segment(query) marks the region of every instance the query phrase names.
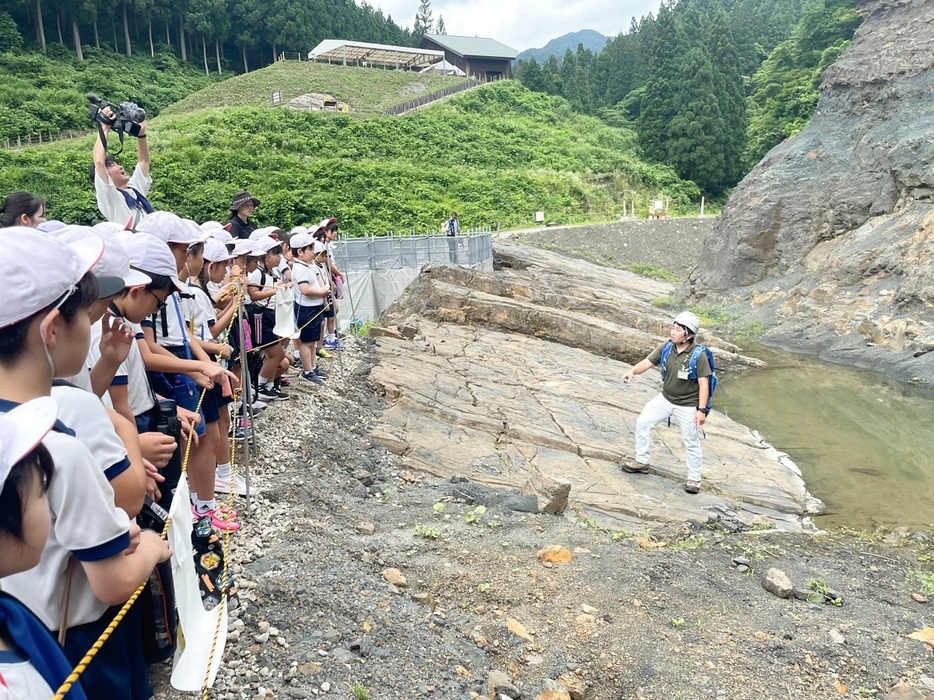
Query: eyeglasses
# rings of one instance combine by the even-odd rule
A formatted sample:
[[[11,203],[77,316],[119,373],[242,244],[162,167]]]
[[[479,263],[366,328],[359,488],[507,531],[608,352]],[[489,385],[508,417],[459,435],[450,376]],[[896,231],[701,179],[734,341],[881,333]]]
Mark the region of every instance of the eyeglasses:
[[[167,303],[167,299],[160,299],[150,288],[145,290],[155,298],[157,302],[156,311],[157,312],[161,311],[165,307]]]

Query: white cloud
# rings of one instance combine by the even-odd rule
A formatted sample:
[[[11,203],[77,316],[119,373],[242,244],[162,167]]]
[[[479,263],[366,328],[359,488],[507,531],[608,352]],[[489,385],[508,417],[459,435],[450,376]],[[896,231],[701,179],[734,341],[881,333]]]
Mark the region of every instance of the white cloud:
[[[518,50],[542,47],[551,39],[584,29],[592,29],[611,37],[628,29],[631,17],[657,12],[660,0],[627,0],[619,5],[604,0],[432,0],[433,17],[443,16],[448,34],[492,37]],[[412,26],[419,4],[418,0],[370,0],[371,4],[379,8],[401,26]]]

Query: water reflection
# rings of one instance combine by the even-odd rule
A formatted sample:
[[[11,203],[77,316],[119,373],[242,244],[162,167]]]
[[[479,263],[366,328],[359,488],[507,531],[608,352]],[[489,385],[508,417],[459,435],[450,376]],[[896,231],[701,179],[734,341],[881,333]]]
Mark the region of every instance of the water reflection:
[[[890,380],[884,376],[820,362],[813,358],[758,347],[745,349],[748,354],[760,357],[769,364],[769,369],[742,373],[722,373],[715,406],[736,420],[757,429],[774,446],[787,453],[798,463],[810,491],[827,504],[827,514],[818,519],[819,526],[843,525],[860,528],[908,526],[928,528],[934,521],[934,450],[931,429],[934,424],[934,394]]]

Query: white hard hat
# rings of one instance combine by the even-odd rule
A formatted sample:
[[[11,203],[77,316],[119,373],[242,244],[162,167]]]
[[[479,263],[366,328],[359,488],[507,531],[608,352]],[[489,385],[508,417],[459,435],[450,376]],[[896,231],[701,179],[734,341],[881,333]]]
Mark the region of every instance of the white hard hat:
[[[700,322],[697,316],[691,312],[686,311],[680,313],[675,318],[673,322],[684,327],[691,331],[695,335],[700,327]]]

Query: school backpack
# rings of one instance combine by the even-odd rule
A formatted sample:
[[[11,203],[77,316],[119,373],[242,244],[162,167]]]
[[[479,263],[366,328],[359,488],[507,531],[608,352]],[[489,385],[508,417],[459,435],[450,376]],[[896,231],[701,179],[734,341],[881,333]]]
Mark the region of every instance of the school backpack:
[[[718,382],[713,355],[709,348],[700,344],[696,344],[688,362],[688,378],[692,380],[697,380],[697,363],[698,359],[702,353],[706,353],[707,359],[712,373],[709,378],[709,390],[706,408],[711,411],[713,398]],[[659,365],[663,380],[667,371],[667,362],[674,345],[673,341],[668,341],[662,349]]]

